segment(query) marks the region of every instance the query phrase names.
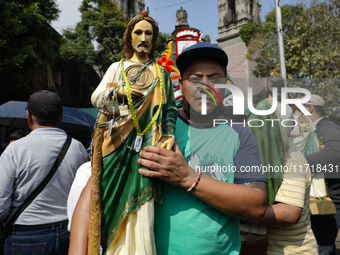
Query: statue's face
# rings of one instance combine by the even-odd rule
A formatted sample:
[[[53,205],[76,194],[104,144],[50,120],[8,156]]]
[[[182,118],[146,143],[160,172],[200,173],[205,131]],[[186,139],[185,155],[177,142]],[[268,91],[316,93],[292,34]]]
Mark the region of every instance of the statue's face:
[[[152,25],[148,22],[144,20],[142,20],[136,24],[132,32],[131,39],[132,37],[132,44],[133,50],[137,53],[144,54],[148,55],[150,52],[152,47],[153,31]]]

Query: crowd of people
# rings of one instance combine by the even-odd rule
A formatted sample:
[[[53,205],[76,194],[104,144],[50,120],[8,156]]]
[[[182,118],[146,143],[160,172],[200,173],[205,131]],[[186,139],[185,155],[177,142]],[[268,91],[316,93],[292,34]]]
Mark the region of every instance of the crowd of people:
[[[158,25],[145,11],[130,20],[124,36],[124,59],[111,65],[90,99],[98,111],[98,119],[92,143],[90,155],[80,142],[68,136],[59,126],[63,116],[62,100],[56,93],[44,90],[32,94],[27,103],[27,114],[30,134],[18,134],[0,156],[0,220],[5,226],[4,254],[227,254],[335,254],[335,241],[340,223],[340,179],[331,172],[340,164],[340,125],[325,117],[325,101],[315,94],[303,105],[311,115],[303,116],[309,121],[308,136],[300,126],[275,124],[264,121],[261,127],[248,127],[241,124],[214,126],[214,119],[227,119],[225,106],[215,102],[226,95],[225,88],[214,88],[215,84],[226,83],[228,56],[220,47],[202,41],[183,50],[175,61],[181,75],[179,82],[182,95],[182,106],[176,105],[169,73],[159,66],[153,57],[157,47]],[[336,209],[336,213],[327,215],[310,215],[310,193],[314,172],[321,167],[327,168],[324,172],[329,196]],[[266,82],[266,97],[255,108],[266,111],[272,107],[274,90],[284,87],[284,81],[279,75],[271,75]],[[288,105],[284,116],[280,111],[280,94],[277,108],[272,114],[263,116],[251,114],[248,119],[263,119],[294,120],[293,111]],[[264,172],[262,167],[285,167],[290,170],[277,173]],[[321,141],[325,144],[315,149],[306,147],[317,145],[306,140]],[[246,167],[256,167],[259,171],[240,171]],[[262,240],[257,245],[251,240]]]

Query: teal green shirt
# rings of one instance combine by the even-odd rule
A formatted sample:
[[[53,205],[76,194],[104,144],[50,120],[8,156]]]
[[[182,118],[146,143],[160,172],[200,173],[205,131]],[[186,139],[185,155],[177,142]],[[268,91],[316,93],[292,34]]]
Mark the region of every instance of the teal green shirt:
[[[229,254],[239,254],[240,248],[240,232],[238,219],[217,210],[180,187],[167,184],[163,184],[162,191],[162,204],[155,203],[155,233],[157,252],[158,255],[169,254]],[[190,166],[195,169],[200,168],[204,173],[222,181],[234,183],[234,171],[240,167],[242,161],[246,164],[256,164],[261,165],[256,142],[250,130],[243,127],[234,128],[227,125],[220,125],[213,128],[203,128],[190,126],[178,116],[176,127],[176,136],[180,149]],[[240,177],[244,182],[250,179]],[[259,179],[264,180],[264,176],[260,175]]]

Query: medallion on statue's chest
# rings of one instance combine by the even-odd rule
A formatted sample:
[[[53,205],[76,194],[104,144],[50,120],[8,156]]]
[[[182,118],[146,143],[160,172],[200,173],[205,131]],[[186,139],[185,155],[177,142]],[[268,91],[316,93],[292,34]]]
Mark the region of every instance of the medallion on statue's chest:
[[[130,85],[132,88],[143,89],[147,88],[152,85],[153,79],[153,75],[152,71],[148,68],[147,67],[142,70],[143,65],[142,65],[134,64],[136,65],[131,65],[126,69],[126,73],[129,80]]]

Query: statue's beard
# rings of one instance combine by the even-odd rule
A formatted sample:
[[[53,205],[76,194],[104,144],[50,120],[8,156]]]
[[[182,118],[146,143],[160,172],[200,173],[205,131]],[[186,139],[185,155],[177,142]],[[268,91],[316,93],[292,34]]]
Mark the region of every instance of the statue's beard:
[[[149,55],[151,51],[152,46],[146,43],[137,43],[139,44],[132,43],[133,50],[138,53],[141,54]]]

